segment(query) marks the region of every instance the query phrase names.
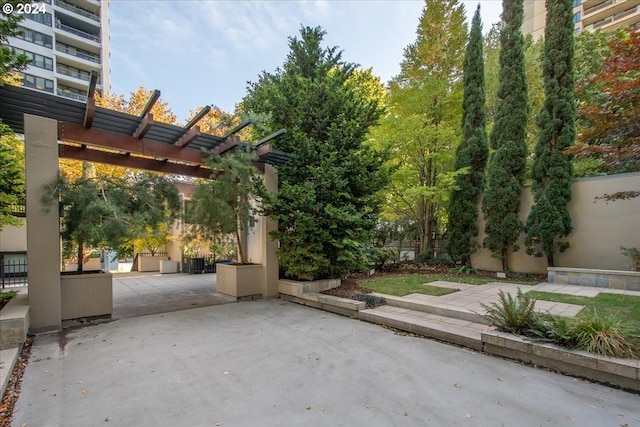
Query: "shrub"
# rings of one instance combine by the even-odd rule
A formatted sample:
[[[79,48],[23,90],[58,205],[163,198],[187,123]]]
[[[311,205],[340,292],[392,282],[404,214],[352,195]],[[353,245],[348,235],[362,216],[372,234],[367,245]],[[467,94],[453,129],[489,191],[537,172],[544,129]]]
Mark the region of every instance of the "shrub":
[[[621,254],[631,257],[632,263],[628,266],[636,271],[640,271],[640,248],[636,247],[626,247],[620,246]]]
[[[398,256],[398,252],[396,248],[386,247],[370,247],[367,254],[369,262],[373,264],[375,270],[385,269],[384,268],[386,264],[395,262]]]
[[[499,302],[495,302],[488,306],[484,304],[481,305],[486,311],[485,317],[491,322],[491,325],[496,326],[499,330],[519,335],[531,335],[531,331],[538,322],[536,314],[534,310],[535,304],[535,300],[519,290],[515,299],[509,293],[505,294],[502,290],[499,293]]]

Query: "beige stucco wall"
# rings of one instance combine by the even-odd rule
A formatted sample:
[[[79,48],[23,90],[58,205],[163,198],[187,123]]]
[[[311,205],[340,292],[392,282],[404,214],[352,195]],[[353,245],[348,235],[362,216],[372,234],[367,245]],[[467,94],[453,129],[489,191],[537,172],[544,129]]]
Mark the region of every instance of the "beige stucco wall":
[[[0,252],[23,252],[27,250],[27,235],[25,219],[22,219],[23,225],[19,227],[9,226],[5,225],[0,232]]]
[[[574,230],[567,240],[571,246],[567,251],[556,256],[557,267],[568,267],[619,270],[630,270],[629,264],[631,260],[620,253],[620,246],[631,247],[640,247],[640,197],[609,202],[594,199],[605,194],[627,191],[640,191],[640,173],[632,173],[609,176],[579,179],[572,184],[573,196],[568,208],[572,218]],[[512,271],[546,273],[546,259],[529,256],[524,249],[524,233],[519,240],[520,251],[510,254],[510,267]],[[501,271],[501,261],[491,257],[490,251],[481,248],[472,258],[474,268],[492,271]],[[533,203],[529,187],[522,193],[520,218],[524,223]],[[484,238],[484,220],[479,220],[479,242]]]
[[[29,302],[31,313],[31,327],[34,332],[61,329],[61,321],[60,248],[60,225],[57,205],[47,213],[43,212],[40,200],[43,194],[44,186],[56,180],[58,173],[58,124],[55,120],[24,114],[25,147],[27,234],[27,262],[29,266],[38,268],[28,268]]]

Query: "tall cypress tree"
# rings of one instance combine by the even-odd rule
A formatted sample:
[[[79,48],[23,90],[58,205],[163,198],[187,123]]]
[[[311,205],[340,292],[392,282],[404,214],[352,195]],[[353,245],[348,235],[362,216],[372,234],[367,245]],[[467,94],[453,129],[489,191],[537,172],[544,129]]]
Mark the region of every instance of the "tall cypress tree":
[[[483,199],[482,209],[487,220],[485,229],[486,235],[483,245],[493,252],[493,256],[502,260],[503,271],[509,271],[508,256],[509,249],[519,250],[515,243],[523,227],[518,215],[520,208],[520,197],[525,179],[527,150],[526,139],[526,129],[529,110],[525,72],[524,42],[521,30],[523,18],[523,0],[503,0],[503,26],[500,36],[500,61],[498,100],[494,127],[490,137],[491,148],[495,150],[489,162],[488,175],[488,187]]]
[[[543,68],[545,99],[543,108],[537,118],[541,131],[535,150],[535,156],[532,171],[532,188],[534,204],[527,220],[525,243],[527,247],[527,253],[540,257],[546,254],[548,266],[554,266],[554,254],[558,251],[562,252],[569,247],[569,243],[558,241],[572,232],[572,222],[567,206],[571,198],[572,164],[569,158],[562,154],[562,150],[574,144],[576,109],[574,98],[574,76],[573,67],[574,45],[573,0],[549,0],[545,3],[547,8]]]
[[[447,251],[454,260],[464,262],[466,266],[471,266],[470,257],[477,245],[474,239],[478,233],[477,221],[478,213],[477,202],[482,193],[484,186],[484,171],[488,155],[488,145],[486,129],[485,87],[484,78],[482,25],[480,17],[480,6],[479,4],[472,20],[470,36],[466,51],[463,70],[464,74],[463,111],[462,127],[463,139],[456,151],[455,170],[466,168],[470,169],[467,174],[457,176],[456,181],[457,190],[453,190],[449,210],[449,236],[447,244]]]

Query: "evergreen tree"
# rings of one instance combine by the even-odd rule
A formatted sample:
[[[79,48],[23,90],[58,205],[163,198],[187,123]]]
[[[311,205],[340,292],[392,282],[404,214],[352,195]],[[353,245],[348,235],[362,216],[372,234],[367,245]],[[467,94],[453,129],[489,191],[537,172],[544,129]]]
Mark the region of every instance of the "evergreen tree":
[[[569,243],[559,241],[560,238],[568,236],[572,229],[572,221],[566,205],[571,199],[572,166],[570,158],[562,154],[563,150],[573,145],[575,138],[576,105],[574,99],[574,76],[573,67],[574,45],[573,0],[547,1],[547,7],[543,69],[545,96],[543,108],[538,116],[538,125],[541,130],[535,153],[534,164],[532,170],[532,188],[534,204],[527,220],[525,243],[527,247],[527,253],[537,256],[546,255],[548,266],[554,266],[554,255],[557,251],[561,252],[568,248]]]
[[[483,199],[482,209],[486,218],[484,246],[493,251],[493,256],[502,260],[503,271],[509,271],[508,256],[509,249],[519,250],[515,243],[522,229],[522,223],[519,218],[520,198],[525,178],[527,149],[526,140],[526,129],[529,110],[525,72],[525,62],[521,29],[523,18],[523,0],[503,0],[503,26],[500,36],[500,62],[498,100],[494,126],[490,138],[491,147],[494,151],[489,161],[488,176],[488,187]]]
[[[464,70],[463,119],[462,123],[463,139],[456,151],[455,170],[468,169],[468,174],[457,175],[456,182],[457,189],[452,192],[449,210],[449,236],[447,246],[448,253],[455,261],[463,261],[467,266],[471,266],[470,256],[475,250],[477,243],[473,240],[478,234],[477,220],[478,216],[478,201],[484,187],[484,174],[488,153],[488,146],[486,130],[485,86],[484,79],[482,24],[480,17],[480,6],[479,4],[472,21],[469,41],[465,55]]]
[[[355,65],[342,60],[342,52],[335,47],[325,48],[321,46],[325,32],[320,28],[303,27],[299,38],[289,38],[290,51],[283,66],[274,73],[262,72],[258,82],[249,84],[248,93],[241,105],[242,111],[261,114],[270,113],[265,133],[286,127],[287,133],[274,141],[274,146],[290,154],[289,163],[279,169],[280,187],[276,196],[265,199],[264,213],[278,221],[279,230],[271,236],[279,240],[279,260],[286,276],[301,279],[314,279],[335,277],[365,266],[364,248],[375,225],[380,203],[376,193],[386,184],[381,155],[363,144],[370,127],[375,124],[382,113],[379,97],[372,96],[371,83],[381,89],[381,84],[369,71],[359,72]]]

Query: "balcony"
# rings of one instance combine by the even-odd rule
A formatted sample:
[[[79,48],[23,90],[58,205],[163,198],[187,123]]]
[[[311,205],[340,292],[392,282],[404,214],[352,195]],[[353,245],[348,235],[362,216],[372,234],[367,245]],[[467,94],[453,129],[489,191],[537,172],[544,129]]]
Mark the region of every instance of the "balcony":
[[[101,61],[100,56],[96,54],[76,48],[63,43],[57,42],[56,45],[56,51],[62,52],[76,57],[82,59],[93,62],[100,65]]]
[[[84,95],[77,93],[71,91],[71,90],[59,87],[57,90],[57,95],[61,96],[79,101],[84,102],[86,102],[87,98],[86,95]]]
[[[88,82],[92,76],[89,72],[71,67],[61,65],[57,65],[56,73],[71,77]]]
[[[63,0],[54,0],[54,4],[59,7],[60,7],[77,14],[95,21],[100,23],[100,17],[97,15],[91,12],[76,6]]]
[[[615,0],[608,0],[604,2],[597,5],[584,10],[584,15],[585,17],[592,14],[593,13],[614,3],[615,3]]]
[[[57,21],[55,27],[64,31],[98,43],[100,43],[100,36],[92,34],[77,29],[61,23]]]

